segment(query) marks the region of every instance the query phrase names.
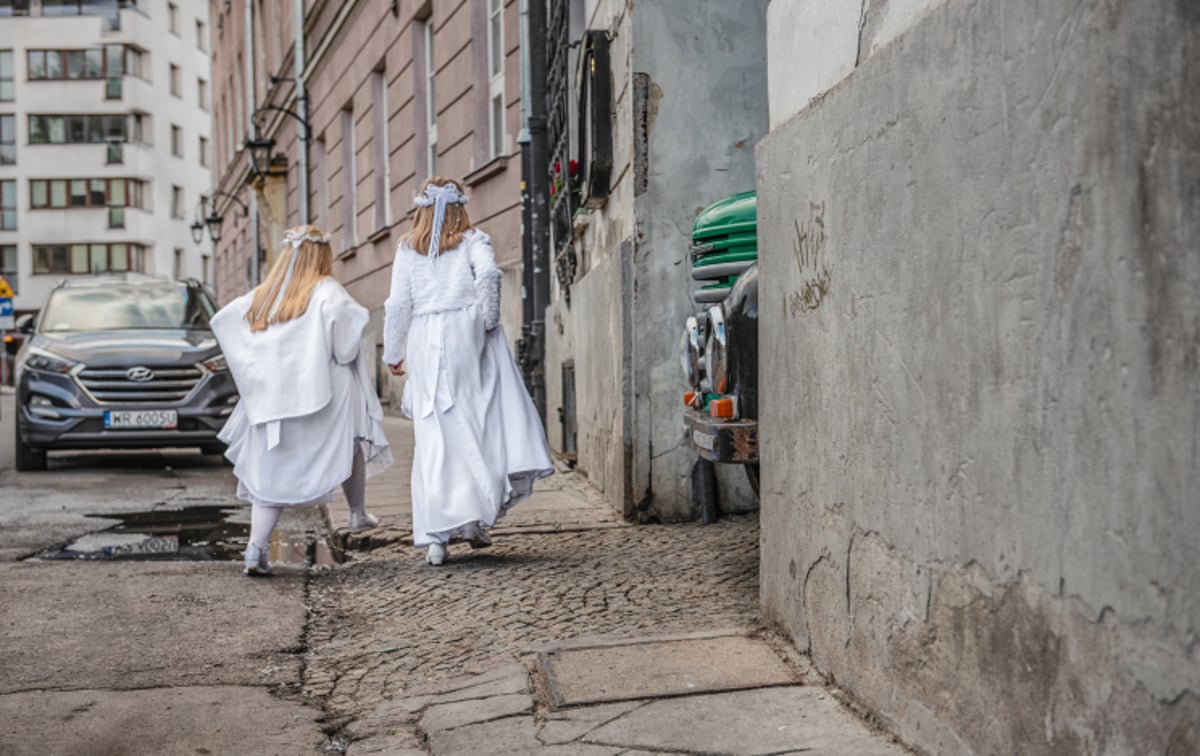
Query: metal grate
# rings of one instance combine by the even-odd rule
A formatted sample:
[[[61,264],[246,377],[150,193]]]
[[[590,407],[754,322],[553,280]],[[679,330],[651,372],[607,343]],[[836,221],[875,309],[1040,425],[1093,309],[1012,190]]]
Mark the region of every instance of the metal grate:
[[[182,367],[164,367],[160,368],[147,368],[151,376],[145,380],[132,380],[130,373],[139,368],[85,369],[79,373],[78,380],[88,393],[99,403],[105,404],[174,403],[182,401],[193,391],[204,375],[198,368]]]
[[[571,55],[568,2],[550,2],[547,35],[547,124],[550,162],[546,169],[549,174],[549,185],[554,188],[551,198],[550,227],[550,247],[554,256],[556,273],[566,302],[570,304],[570,288],[576,275],[576,260],[573,242],[572,221],[576,201],[570,171],[571,148],[570,141],[571,83],[569,60]]]

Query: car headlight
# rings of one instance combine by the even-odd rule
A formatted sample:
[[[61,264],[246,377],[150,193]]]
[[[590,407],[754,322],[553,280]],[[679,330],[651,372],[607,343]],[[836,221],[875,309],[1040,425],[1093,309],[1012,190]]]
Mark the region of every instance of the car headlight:
[[[70,373],[79,363],[35,347],[29,347],[24,363],[24,367],[29,369],[62,374]]]
[[[698,388],[702,381],[704,369],[703,351],[704,347],[704,337],[698,319],[694,316],[688,316],[681,342],[681,360],[684,374],[689,387]]]
[[[228,369],[227,361],[223,354],[219,354],[201,363],[201,366],[210,372],[220,372]]]
[[[723,311],[721,305],[714,305],[707,310],[706,323],[707,338],[704,355],[705,359],[706,375],[710,383],[712,391],[723,394],[729,390],[728,381],[728,346],[726,326]]]

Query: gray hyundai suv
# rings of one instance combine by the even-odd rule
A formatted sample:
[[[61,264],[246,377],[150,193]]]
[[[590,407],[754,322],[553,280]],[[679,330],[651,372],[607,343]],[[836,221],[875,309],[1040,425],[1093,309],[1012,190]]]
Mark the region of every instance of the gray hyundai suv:
[[[29,335],[15,361],[17,470],[45,470],[48,450],[69,449],[196,447],[208,455],[224,452],[216,437],[238,400],[235,385],[208,323],[216,308],[208,292],[196,281],[171,281],[131,274],[70,279],[59,284],[50,294],[36,321],[28,317],[17,325]]]

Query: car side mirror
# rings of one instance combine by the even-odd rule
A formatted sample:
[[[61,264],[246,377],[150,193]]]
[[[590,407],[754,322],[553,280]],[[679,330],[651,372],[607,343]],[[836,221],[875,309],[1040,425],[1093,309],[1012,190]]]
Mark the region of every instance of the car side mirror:
[[[24,314],[15,321],[15,329],[24,334],[30,334],[34,331],[35,319],[32,314]]]

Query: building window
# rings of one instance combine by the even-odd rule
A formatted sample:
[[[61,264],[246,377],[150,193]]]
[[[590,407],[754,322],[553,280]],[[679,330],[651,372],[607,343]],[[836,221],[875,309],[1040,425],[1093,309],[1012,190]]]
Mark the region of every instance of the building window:
[[[176,280],[181,280],[183,277],[183,266],[184,250],[181,248],[174,248],[173,277]]]
[[[47,115],[29,114],[29,144],[72,144],[85,143],[124,142],[127,136],[127,116],[119,114],[105,115]]]
[[[0,102],[10,102],[15,99],[14,78],[14,59],[12,50],[0,50]]]
[[[167,3],[168,19],[168,26],[169,32],[178,36],[179,35],[178,10],[178,6],[174,3]]]
[[[32,210],[48,209],[118,207],[143,208],[143,182],[136,179],[116,178],[95,178],[91,179],[31,179],[29,183],[30,193],[30,206]]]
[[[28,79],[33,80],[56,80],[79,79],[84,80],[119,79],[127,71],[140,75],[141,52],[122,45],[107,45],[102,47],[66,50],[42,49],[31,49],[27,51]],[[131,63],[137,63],[137,69],[132,68]]]
[[[171,127],[171,151],[173,156],[179,157],[183,157],[182,138],[182,129],[178,125],[172,124]]]
[[[489,82],[489,156],[495,158],[504,152],[505,132],[504,125],[504,93],[505,57],[503,15],[504,11],[503,0],[488,0],[488,60]]]
[[[372,142],[372,160],[374,168],[375,207],[374,220],[376,229],[385,228],[391,224],[390,200],[389,194],[390,182],[389,155],[387,133],[388,124],[387,111],[387,86],[384,71],[377,70],[371,74],[373,135]]]
[[[202,78],[197,79],[197,105],[203,110],[208,111],[208,87],[207,82]]]
[[[178,186],[172,186],[171,218],[180,219],[184,218],[184,202],[183,189]]]
[[[169,64],[169,79],[170,93],[176,97],[182,97],[181,78],[181,74],[180,67],[174,64]]]
[[[125,71],[129,74],[145,80],[144,69],[144,54],[141,50],[130,47],[126,47],[125,64]]]
[[[355,156],[354,119],[352,109],[348,107],[342,110],[341,118],[342,132],[342,158],[343,194],[342,198],[343,214],[343,246],[349,248],[357,245],[356,220],[357,211],[356,202],[356,175]]]
[[[208,47],[208,35],[206,26],[204,22],[200,20],[196,20],[196,43],[199,50],[203,51],[207,51]]]
[[[106,99],[118,99],[122,97],[125,56],[125,47],[118,45],[108,45],[105,49],[104,74],[106,78]]]
[[[0,2],[0,17],[15,16],[28,16],[30,13],[31,0],[4,0]]]
[[[144,271],[145,249],[142,245],[123,243],[77,243],[79,244],[37,245],[33,246],[33,274],[82,274],[106,272]]]
[[[329,197],[327,151],[325,138],[323,134],[313,142],[312,159],[312,165],[314,178],[312,189],[315,195],[313,205],[314,225],[324,228],[329,226]]]
[[[203,167],[208,167],[210,162],[209,151],[209,141],[205,136],[200,136],[198,140],[198,144],[199,164]]]
[[[0,165],[12,165],[16,163],[15,115],[9,114],[0,114]]]
[[[19,277],[17,247],[14,245],[0,245],[0,276],[6,279],[15,294],[19,294]]]
[[[202,265],[201,280],[204,285],[207,286],[211,285],[210,269],[211,267],[211,255],[204,254],[201,259]]]
[[[424,28],[424,63],[425,105],[427,145],[426,165],[427,177],[437,176],[437,121],[435,87],[435,58],[434,39],[435,35],[433,19],[431,15],[423,24]]]
[[[0,181],[0,230],[12,231],[17,229],[17,185],[15,180]]]

